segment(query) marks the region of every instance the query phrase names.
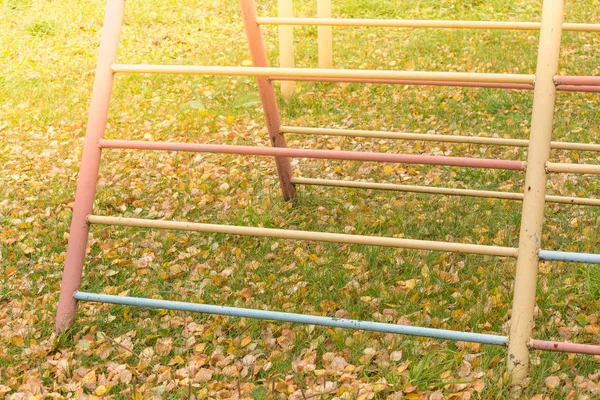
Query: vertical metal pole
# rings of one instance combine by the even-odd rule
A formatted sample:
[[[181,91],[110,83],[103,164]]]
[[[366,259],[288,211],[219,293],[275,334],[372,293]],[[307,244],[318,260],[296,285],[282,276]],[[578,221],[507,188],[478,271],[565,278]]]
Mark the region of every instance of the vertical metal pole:
[[[514,288],[514,292],[507,364],[514,384],[518,384],[526,378],[529,368],[529,354],[527,343],[532,334],[538,267],[538,251],[541,245],[545,194],[546,190],[546,177],[545,164],[548,160],[550,152],[550,144],[553,125],[556,89],[553,80],[558,71],[559,54],[561,38],[564,4],[564,0],[544,0],[543,5],[533,104],[530,140],[527,164],[519,241],[519,250]]]
[[[88,117],[88,123],[85,138],[81,164],[77,184],[74,209],[72,218],[65,262],[56,317],[56,331],[60,333],[70,328],[74,322],[76,307],[76,300],[72,297],[78,289],[80,284],[88,238],[89,227],[86,220],[87,216],[92,212],[101,155],[101,150],[97,143],[104,135],[113,83],[113,73],[110,66],[116,59],[125,3],[124,0],[108,0],[106,9],[92,96]]]
[[[295,66],[294,59],[294,51],[293,26],[279,25],[279,39],[280,67],[285,68],[292,68]],[[278,17],[293,17],[293,7],[292,0],[278,0]],[[282,98],[286,101],[289,101],[295,90],[295,81],[280,81]]]
[[[332,55],[332,26],[318,26],[318,58],[319,68],[333,68]],[[317,0],[317,14],[319,18],[331,18],[331,0]]]
[[[280,114],[274,89],[272,84],[268,77],[257,77],[257,83],[272,147],[287,147],[284,136],[279,131],[281,124]],[[239,0],[246,33],[248,39],[250,52],[254,66],[259,67],[269,67],[262,35],[259,26],[256,21],[257,16],[256,7],[254,0]],[[291,183],[292,173],[291,164],[289,158],[280,156],[275,158],[278,174],[283,196],[286,201],[295,198],[295,186]]]

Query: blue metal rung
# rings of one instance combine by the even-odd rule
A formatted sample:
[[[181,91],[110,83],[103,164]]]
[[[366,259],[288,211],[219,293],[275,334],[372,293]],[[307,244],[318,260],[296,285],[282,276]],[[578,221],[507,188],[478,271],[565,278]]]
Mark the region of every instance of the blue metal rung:
[[[600,264],[600,254],[579,253],[575,252],[567,252],[544,250],[539,250],[538,256],[540,260],[565,261],[585,263],[596,264]]]
[[[503,336],[428,328],[383,323],[309,315],[223,306],[143,298],[124,296],[119,296],[81,292],[76,292],[73,297],[78,300],[116,304],[132,306],[185,311],[269,320],[317,325],[371,331],[429,337],[442,339],[498,345],[507,345],[507,338]]]

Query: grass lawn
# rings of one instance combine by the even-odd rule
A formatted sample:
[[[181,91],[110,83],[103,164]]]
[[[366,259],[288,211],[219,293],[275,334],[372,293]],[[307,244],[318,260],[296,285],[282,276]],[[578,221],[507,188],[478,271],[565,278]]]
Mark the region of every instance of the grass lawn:
[[[0,396],[10,399],[89,398],[425,399],[596,398],[600,392],[600,357],[532,352],[532,372],[522,388],[509,389],[505,348],[404,336],[80,302],[74,328],[59,337],[52,333],[104,10],[104,1],[4,0],[0,4],[0,376]],[[515,259],[337,244],[99,226],[92,227],[82,287],[84,291],[313,314],[504,335],[508,333]],[[372,235],[517,247],[522,204],[514,201],[309,186],[299,187],[296,204],[283,202],[272,158],[205,154],[107,150],[103,152],[95,214]],[[490,136],[525,139],[529,136],[532,91],[299,82],[290,103],[279,102],[284,125]],[[265,146],[269,144],[254,77],[118,75],[115,81],[106,138],[115,138]],[[334,67],[343,68],[525,73],[535,73],[538,32],[426,29],[334,28]],[[236,0],[177,1],[127,0],[118,63],[248,65],[250,56]],[[545,261],[540,266],[534,338],[599,344],[600,267]],[[522,192],[523,172],[362,162],[295,159],[294,176]],[[542,1],[444,1],[334,0],[333,15],[341,17],[539,21]],[[286,134],[289,147],[408,153],[525,160],[526,148]],[[549,204],[545,205],[544,249],[600,253],[600,208]],[[598,94],[560,92],[557,98],[553,140],[598,143],[600,112]],[[560,74],[600,75],[600,34],[564,32],[561,51]],[[555,173],[548,178],[549,194],[599,198],[600,178]],[[296,27],[296,66],[317,66],[317,28]],[[567,1],[565,22],[600,22],[600,1]],[[597,153],[554,150],[551,162],[599,163]],[[273,27],[263,28],[270,63],[277,65],[277,30]],[[295,16],[316,16],[316,1],[296,0]],[[276,16],[276,1],[259,0],[258,15]]]

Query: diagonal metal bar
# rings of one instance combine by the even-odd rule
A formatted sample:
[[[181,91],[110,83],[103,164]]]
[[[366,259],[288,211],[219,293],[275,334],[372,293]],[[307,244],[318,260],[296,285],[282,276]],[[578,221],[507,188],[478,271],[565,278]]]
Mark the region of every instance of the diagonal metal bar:
[[[284,135],[280,133],[281,120],[279,108],[275,92],[272,81],[263,76],[256,76],[256,80],[264,114],[265,121],[269,136],[271,146],[281,148],[287,147]],[[268,67],[268,61],[263,38],[260,28],[256,22],[257,14],[255,0],[239,0],[239,3],[253,65],[257,67]],[[291,164],[289,158],[285,157],[274,157],[283,198],[287,201],[292,200],[295,196],[295,190],[294,186],[290,181],[293,174]]]

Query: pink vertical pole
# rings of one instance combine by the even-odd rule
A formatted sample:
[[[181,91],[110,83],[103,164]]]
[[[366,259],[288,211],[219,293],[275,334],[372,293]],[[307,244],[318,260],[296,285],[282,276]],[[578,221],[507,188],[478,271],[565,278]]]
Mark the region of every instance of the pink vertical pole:
[[[88,117],[88,121],[80,170],[77,185],[74,210],[72,218],[56,318],[56,331],[60,333],[70,328],[74,321],[76,306],[76,301],[73,296],[78,289],[80,284],[88,238],[89,227],[86,220],[87,216],[92,212],[101,155],[101,150],[97,143],[104,135],[113,83],[113,74],[111,67],[117,56],[118,45],[125,4],[124,0],[108,0],[106,9],[92,96]]]
[[[257,77],[257,82],[271,144],[274,147],[287,147],[284,136],[280,132],[281,120],[277,101],[275,91],[271,82],[267,77]],[[259,67],[269,67],[262,35],[257,20],[256,6],[254,0],[239,0],[245,29],[249,44],[249,48],[254,66]],[[278,174],[283,196],[286,201],[294,198],[295,194],[295,185],[291,182],[292,174],[291,164],[288,157],[275,157]]]

